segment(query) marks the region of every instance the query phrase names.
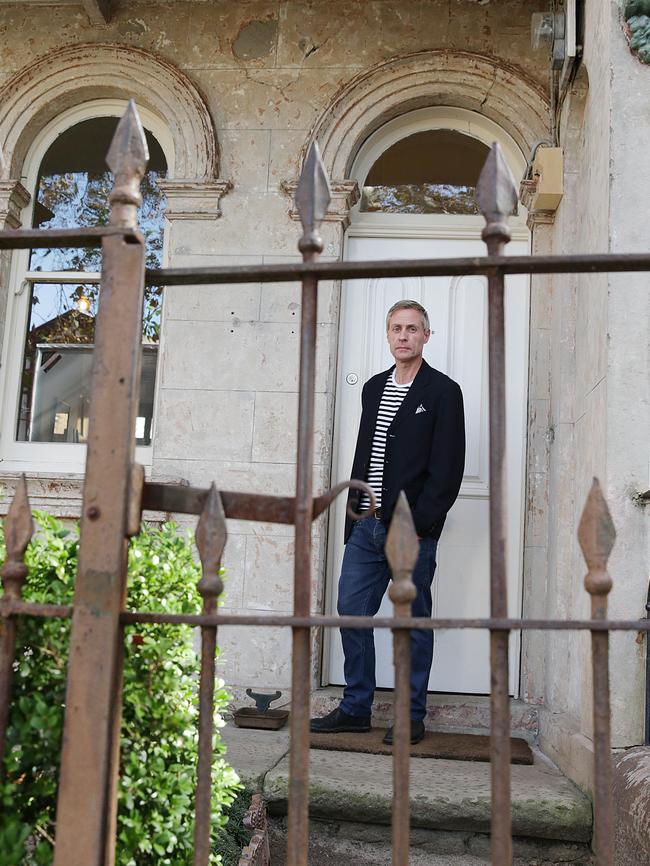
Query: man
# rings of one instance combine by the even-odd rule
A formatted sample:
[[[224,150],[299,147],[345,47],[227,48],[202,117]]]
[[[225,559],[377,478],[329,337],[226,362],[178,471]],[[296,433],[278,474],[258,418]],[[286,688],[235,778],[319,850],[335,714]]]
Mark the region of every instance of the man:
[[[417,592],[412,615],[425,618],[432,615],[431,587],[436,563],[436,548],[447,514],[456,499],[463,476],[465,452],[464,415],[462,393],[456,382],[428,365],[421,355],[431,333],[427,311],[416,301],[402,299],[391,307],[386,318],[387,340],[396,365],[366,381],[362,394],[362,413],[351,477],[366,480],[376,495],[377,509],[372,516],[356,521],[346,520],[346,544],[339,584],[338,611],[340,615],[376,615],[391,577],[384,551],[385,538],[400,491],[404,490],[410,505],[420,545],[418,559],[412,576]],[[311,732],[369,732],[375,681],[375,656],[373,632],[367,629],[341,629],[346,686],[340,706],[324,717],[311,720]],[[427,687],[433,656],[433,631],[413,630],[411,634],[411,743],[417,743],[423,738]],[[384,738],[384,743],[393,744],[392,726]],[[360,504],[362,510],[369,508],[368,496],[363,495]]]

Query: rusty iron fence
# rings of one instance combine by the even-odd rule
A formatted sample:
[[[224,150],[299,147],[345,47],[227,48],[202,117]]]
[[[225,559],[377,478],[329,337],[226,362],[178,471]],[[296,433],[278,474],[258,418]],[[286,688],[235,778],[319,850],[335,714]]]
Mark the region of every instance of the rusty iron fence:
[[[588,569],[584,585],[591,598],[591,620],[534,620],[508,617],[506,577],[504,281],[505,274],[650,270],[650,255],[501,256],[510,236],[506,219],[517,203],[516,187],[496,143],[491,149],[477,187],[477,205],[487,221],[482,233],[488,255],[481,258],[319,263],[323,243],[318,232],[329,202],[329,184],[315,143],[309,151],[296,193],[296,204],[304,231],[298,245],[304,262],[292,265],[144,270],[144,240],[136,225],[139,189],[148,158],[143,130],[132,102],[118,126],[106,160],[115,177],[108,227],[62,230],[14,230],[0,232],[0,248],[102,246],[101,296],[97,321],[78,565],[73,605],[63,606],[23,602],[20,592],[28,572],[23,557],[33,531],[25,477],[19,480],[5,524],[7,558],[1,570],[4,592],[0,606],[0,758],[5,750],[17,621],[19,616],[72,618],[72,625],[56,823],[55,866],[110,866],[114,863],[122,676],[123,627],[130,623],[183,623],[200,627],[202,639],[199,696],[199,752],[195,801],[194,865],[207,866],[210,846],[210,803],[216,639],[218,625],[285,627],[293,632],[287,866],[306,866],[308,859],[309,803],[309,715],[311,680],[311,629],[327,627],[386,628],[393,630],[396,677],[393,812],[393,865],[406,866],[409,861],[409,629],[487,628],[490,634],[491,696],[492,864],[506,866],[512,863],[510,780],[510,724],[508,686],[508,636],[513,629],[590,630],[593,662],[594,788],[595,848],[598,866],[613,865],[609,679],[609,633],[614,630],[649,631],[650,620],[608,620],[607,597],[612,584],[606,567],[616,534],[597,479],[587,499],[578,535]],[[317,291],[320,279],[410,275],[470,274],[488,276],[490,411],[490,617],[479,619],[423,619],[410,616],[414,589],[411,577],[419,544],[403,493],[388,531],[386,551],[394,578],[390,591],[395,616],[382,618],[329,616],[311,612],[312,557],[311,522],[348,488],[370,490],[360,480],[341,484],[317,496],[312,485]],[[143,285],[208,284],[297,280],[302,283],[297,471],[295,497],[284,497],[185,487],[145,481],[143,468],[134,462],[134,433],[138,398]],[[143,509],[199,515],[196,539],[202,566],[202,612],[194,616],[127,610],[126,564],[128,539],[139,532]],[[220,568],[229,518],[295,525],[294,606],[292,615],[219,614]],[[269,854],[263,804],[257,799],[247,817],[253,834],[240,863],[269,864]]]

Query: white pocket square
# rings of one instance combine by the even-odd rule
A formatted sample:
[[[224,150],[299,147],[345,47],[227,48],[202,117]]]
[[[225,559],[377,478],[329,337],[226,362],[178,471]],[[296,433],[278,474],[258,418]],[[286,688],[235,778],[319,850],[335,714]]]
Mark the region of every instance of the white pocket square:
[[[423,413],[427,411],[425,408],[421,403],[417,408],[415,414]]]

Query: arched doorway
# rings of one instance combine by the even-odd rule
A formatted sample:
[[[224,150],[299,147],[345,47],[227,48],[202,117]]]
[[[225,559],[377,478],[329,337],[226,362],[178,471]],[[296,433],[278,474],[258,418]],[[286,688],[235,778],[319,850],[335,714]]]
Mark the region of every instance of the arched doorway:
[[[485,279],[477,277],[415,278],[356,281],[342,287],[333,467],[334,483],[349,476],[360,411],[361,387],[370,376],[393,365],[385,340],[385,312],[396,299],[411,297],[425,305],[432,321],[432,335],[424,353],[428,363],[460,382],[466,406],[467,454],[464,480],[457,503],[451,511],[438,550],[438,567],[434,584],[434,616],[472,617],[489,615],[489,530],[487,314]],[[512,140],[493,122],[470,111],[439,107],[419,110],[392,120],[368,138],[357,153],[352,172],[362,190],[361,200],[353,211],[344,253],[348,260],[471,256],[486,254],[480,235],[484,222],[474,205],[473,191],[490,143],[498,139],[516,177],[522,175],[526,160]],[[507,328],[508,545],[510,614],[519,615],[521,605],[528,350],[528,277],[515,277],[508,280],[506,306]],[[437,633],[433,668],[429,687],[431,691],[481,694],[489,692],[489,645],[486,633],[455,630]],[[334,610],[338,575],[343,549],[343,503],[338,503],[330,524],[328,568],[328,603]],[[378,687],[393,687],[391,634],[376,632]],[[333,636],[326,655],[325,681],[342,684],[342,654],[338,635]],[[525,254],[529,251],[529,234],[520,215],[511,219],[513,239],[507,252]],[[519,638],[513,635],[510,691],[517,693]],[[386,598],[382,611],[388,612],[391,604]]]

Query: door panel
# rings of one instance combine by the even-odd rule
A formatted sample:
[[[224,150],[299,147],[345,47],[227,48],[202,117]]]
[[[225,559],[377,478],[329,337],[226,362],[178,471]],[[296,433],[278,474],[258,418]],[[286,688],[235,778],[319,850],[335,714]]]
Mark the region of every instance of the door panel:
[[[465,404],[467,436],[467,458],[460,496],[448,516],[438,550],[438,563],[433,587],[434,617],[473,617],[489,615],[489,528],[487,291],[484,277],[467,276],[452,278],[421,277],[356,281],[343,285],[335,430],[334,483],[349,477],[361,408],[361,388],[369,377],[393,364],[385,337],[385,312],[398,299],[411,298],[422,303],[429,312],[432,334],[423,354],[428,363],[454,378],[462,388]],[[510,615],[518,615],[521,609],[521,573],[524,451],[525,445],[528,326],[528,277],[510,277],[506,289],[506,320],[508,496],[508,582]],[[489,692],[489,637],[478,631],[449,630],[435,634],[434,662],[429,687],[433,691],[469,693]],[[472,256],[485,255],[482,241],[448,237],[434,238],[349,237],[347,255],[348,260]],[[344,501],[339,499],[332,515],[329,548],[329,609],[336,610],[336,588],[343,550]],[[388,630],[375,631],[378,687],[393,687],[392,640]],[[329,683],[343,684],[343,657],[338,632],[332,632],[329,649]],[[519,635],[512,635],[510,690],[515,693],[518,680]],[[510,243],[508,253],[527,254],[529,245],[524,240]],[[391,615],[392,606],[386,595],[379,615]]]

